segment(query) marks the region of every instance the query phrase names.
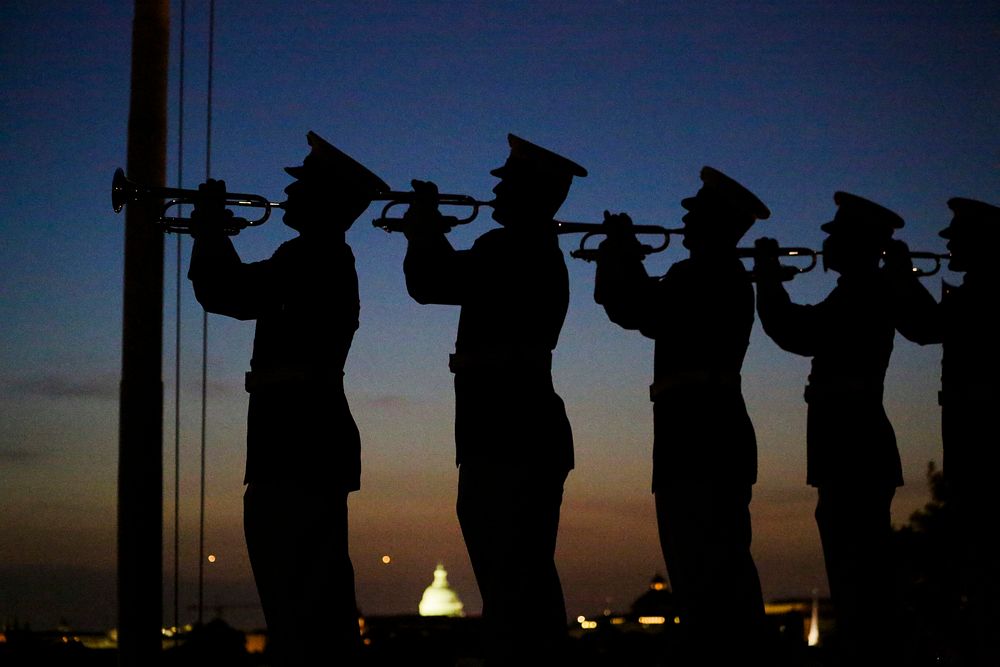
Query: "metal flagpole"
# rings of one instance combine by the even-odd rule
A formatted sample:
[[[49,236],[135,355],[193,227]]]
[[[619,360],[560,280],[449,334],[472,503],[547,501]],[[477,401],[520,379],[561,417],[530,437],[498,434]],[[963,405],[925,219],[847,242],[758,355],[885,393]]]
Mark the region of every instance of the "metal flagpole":
[[[162,489],[163,385],[162,381],[163,311],[163,233],[149,221],[158,217],[159,203],[130,203],[126,211],[123,315],[122,368],[119,410],[118,512],[118,626],[119,666],[142,667],[159,664],[162,650]],[[136,0],[133,28],[127,167],[128,177],[143,183],[161,185],[165,183],[166,162],[168,53],[169,49],[169,0]]]

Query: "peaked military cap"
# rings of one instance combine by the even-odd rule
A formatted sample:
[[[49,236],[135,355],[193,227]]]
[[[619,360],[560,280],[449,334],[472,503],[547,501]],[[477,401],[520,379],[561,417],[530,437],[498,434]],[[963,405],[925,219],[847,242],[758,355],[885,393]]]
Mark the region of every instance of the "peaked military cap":
[[[957,234],[964,234],[980,236],[987,235],[996,236],[1000,229],[1000,207],[995,206],[981,201],[965,198],[953,198],[948,200],[947,205],[953,212],[953,217],[948,227],[940,232],[939,236],[948,239],[952,238]]]
[[[754,220],[761,219],[767,219],[770,215],[770,211],[757,196],[738,182],[716,169],[705,165],[701,170],[700,175],[703,184],[694,197],[689,197],[682,200],[681,205],[689,211],[708,204],[714,207],[722,206],[741,214],[749,214]]]
[[[558,178],[563,177],[570,181],[573,176],[584,177],[589,173],[582,166],[564,157],[521,138],[513,134],[508,134],[508,141],[510,148],[510,154],[505,164],[491,171],[492,176],[503,177],[508,171],[516,169],[525,169],[534,171],[543,175],[548,175]]]
[[[301,166],[286,167],[285,171],[298,180],[321,180],[325,179],[345,181],[359,188],[373,193],[390,191],[389,185],[360,163],[332,145],[314,132],[310,130],[307,134],[307,140],[311,149]]]
[[[891,237],[894,231],[903,227],[904,222],[901,216],[885,207],[859,196],[849,193],[839,191],[834,194],[834,202],[839,207],[833,220],[821,225],[821,229],[828,233],[848,231],[860,232],[874,236]]]

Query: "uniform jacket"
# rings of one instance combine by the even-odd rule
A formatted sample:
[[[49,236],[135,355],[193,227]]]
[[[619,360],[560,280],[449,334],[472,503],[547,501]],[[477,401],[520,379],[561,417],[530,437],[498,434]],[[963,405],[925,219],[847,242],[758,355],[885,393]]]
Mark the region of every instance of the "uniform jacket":
[[[454,250],[442,232],[411,233],[404,265],[408,293],[418,302],[461,306],[457,337],[450,365],[455,375],[456,407],[456,463],[480,462],[566,471],[574,467],[572,436],[563,402],[552,387],[551,360],[568,308],[569,294],[568,272],[556,235],[502,228],[483,233],[468,250]]]
[[[610,320],[627,329],[635,329],[656,342],[652,391],[654,411],[653,491],[673,479],[755,483],[757,470],[755,433],[745,406],[740,385],[740,374],[754,319],[754,293],[750,278],[741,261],[734,257],[686,259],[674,264],[663,278],[648,277],[640,256],[608,256],[599,259],[595,287],[595,299],[604,306]]]
[[[253,352],[246,386],[250,394],[247,435],[248,442],[246,480],[317,476],[354,490],[360,486],[360,439],[344,393],[343,368],[359,319],[358,284],[353,255],[341,234],[316,239],[299,237],[282,244],[268,260],[244,264],[227,236],[200,237],[195,240],[189,274],[198,300],[207,311],[243,320],[256,320]]]
[[[883,385],[897,330],[910,339],[914,339],[919,312],[915,290],[907,288],[880,269],[865,276],[842,276],[826,299],[815,305],[794,305],[781,283],[768,281],[758,284],[758,311],[764,330],[780,348],[795,354],[813,357],[805,395],[807,403],[807,483],[813,486],[860,483],[888,486],[902,486],[903,482],[895,434],[883,407]]]
[[[996,300],[1000,290],[1000,282],[993,278],[967,275],[960,286],[945,285],[940,304],[934,304],[929,294],[926,300],[932,305],[925,309],[926,317],[920,318],[916,341],[922,343],[943,343],[940,403],[942,408],[942,432],[944,451],[944,469],[950,479],[960,484],[987,484],[992,487],[991,479],[1000,464],[1000,452],[988,442],[997,425],[993,413],[1000,399],[997,380],[1000,375],[1000,344],[997,339],[995,324]]]

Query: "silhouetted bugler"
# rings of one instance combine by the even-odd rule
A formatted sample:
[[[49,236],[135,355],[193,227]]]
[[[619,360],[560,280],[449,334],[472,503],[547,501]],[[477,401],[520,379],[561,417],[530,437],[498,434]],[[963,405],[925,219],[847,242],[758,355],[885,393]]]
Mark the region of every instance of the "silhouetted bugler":
[[[566,612],[554,557],[564,480],[573,465],[572,434],[563,403],[552,386],[551,361],[569,303],[569,281],[553,218],[568,193],[573,178],[587,174],[580,165],[534,143],[509,134],[510,153],[504,165],[490,172],[501,179],[494,189],[492,217],[502,226],[482,234],[468,250],[455,250],[444,235],[450,225],[441,221],[435,184],[414,180],[414,200],[404,217],[408,246],[404,266],[408,291],[416,301],[460,306],[457,340],[448,364],[455,376],[456,412],[456,461],[459,466],[458,515],[483,602],[489,665],[561,664],[566,636]],[[524,632],[520,622],[524,599],[535,600],[531,632]]]
[[[678,654],[670,657],[682,664],[726,664],[737,659],[750,662],[763,655],[765,624],[760,584],[750,552],[750,517],[748,508],[756,475],[756,446],[753,428],[742,397],[740,371],[754,319],[754,296],[749,274],[738,257],[736,245],[754,221],[770,216],[767,207],[748,189],[716,169],[706,166],[700,173],[702,185],[696,194],[681,201],[687,211],[680,232],[690,257],[674,263],[664,277],[649,277],[642,263],[646,253],[637,240],[627,214],[605,215],[609,233],[596,252],[595,300],[604,307],[610,321],[655,340],[654,380],[649,393],[654,404],[653,489],[662,552],[684,621],[679,630],[684,640]],[[726,627],[727,642],[717,641],[719,627]]]
[[[970,198],[956,197],[947,201],[953,217],[939,235],[947,241],[949,269],[964,273],[961,285],[943,284],[940,304],[924,291],[924,306],[917,321],[920,344],[942,343],[941,410],[944,485],[947,501],[945,519],[953,518],[954,526],[939,518],[942,529],[953,529],[947,549],[956,575],[949,573],[950,592],[963,603],[957,627],[946,626],[940,640],[957,650],[967,664],[985,665],[1000,662],[1000,650],[994,636],[1000,617],[995,602],[1000,596],[996,575],[997,561],[992,531],[984,528],[993,524],[1000,509],[995,490],[995,475],[1000,466],[1000,454],[994,445],[997,423],[994,416],[1000,395],[995,379],[1000,375],[1000,347],[997,343],[995,316],[997,297],[1000,292],[1000,275],[996,270],[995,252],[1000,238],[1000,207]]]
[[[312,664],[325,655],[341,664],[357,664],[360,642],[353,570],[348,551],[348,494],[360,487],[360,437],[344,392],[344,366],[359,320],[359,294],[353,254],[345,239],[346,231],[376,198],[388,192],[388,186],[370,170],[311,131],[307,134],[310,151],[301,165],[285,168],[296,179],[285,188],[287,199],[282,205],[284,223],[300,235],[282,244],[268,260],[243,264],[227,232],[232,216],[223,181],[209,181],[198,188],[188,228],[194,238],[189,275],[199,302],[209,311],[242,320],[256,320],[253,354],[244,383],[249,396],[244,527],[251,564],[268,628],[268,646],[278,664]]]
[[[903,483],[894,433],[883,406],[883,385],[896,331],[913,340],[917,334],[915,323],[924,304],[906,245],[892,238],[895,231],[905,226],[901,217],[889,209],[852,193],[838,192],[833,196],[838,208],[834,219],[820,226],[828,235],[823,245],[824,266],[840,274],[836,288],[819,304],[807,306],[793,304],[777,277],[777,259],[768,250],[776,244],[767,238],[757,242],[758,311],[765,332],[784,350],[813,358],[805,397],[807,404],[807,482],[818,489],[817,517],[843,657],[853,664],[892,664],[893,654],[889,642],[896,635],[885,621],[892,608],[894,597],[889,559],[890,507],[895,488]],[[874,598],[884,602],[877,608],[869,602]]]

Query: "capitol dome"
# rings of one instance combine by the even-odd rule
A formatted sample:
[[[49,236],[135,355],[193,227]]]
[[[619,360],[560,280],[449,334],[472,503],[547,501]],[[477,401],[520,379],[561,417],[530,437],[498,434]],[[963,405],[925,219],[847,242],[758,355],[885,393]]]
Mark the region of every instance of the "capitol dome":
[[[443,565],[439,563],[434,572],[434,578],[432,584],[426,588],[418,607],[420,616],[464,616],[462,603],[455,592],[450,588],[447,579],[447,573]]]

